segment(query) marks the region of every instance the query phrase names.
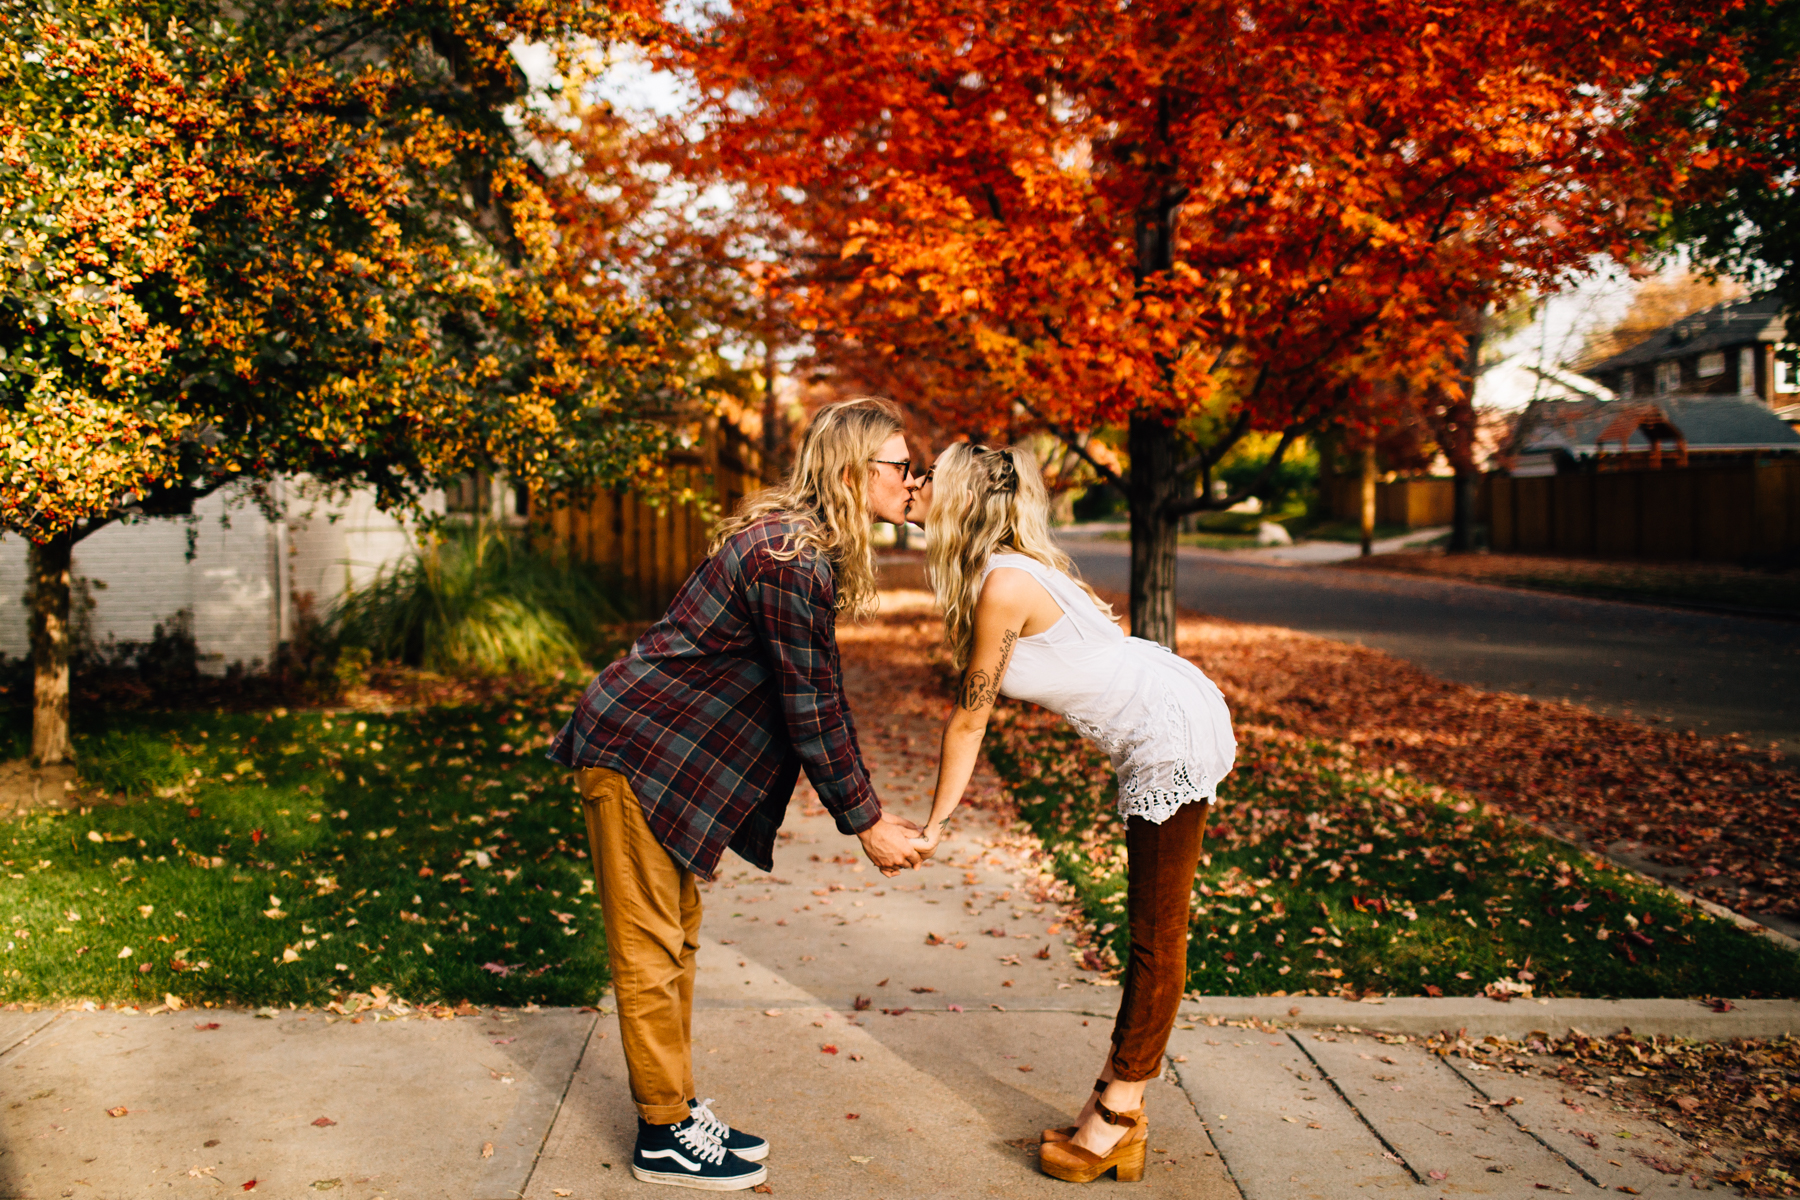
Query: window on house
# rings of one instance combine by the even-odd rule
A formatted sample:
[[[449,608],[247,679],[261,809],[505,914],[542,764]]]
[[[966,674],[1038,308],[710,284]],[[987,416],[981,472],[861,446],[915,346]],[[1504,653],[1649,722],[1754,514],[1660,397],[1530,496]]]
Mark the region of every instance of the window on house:
[[[1718,351],[1703,354],[1698,357],[1696,373],[1698,377],[1703,379],[1717,377],[1723,375],[1726,369],[1726,361],[1723,351]]]
[[[1657,362],[1655,369],[1655,390],[1657,394],[1666,394],[1678,390],[1681,380],[1680,362],[1676,361]]]
[[[490,506],[488,478],[484,473],[476,472],[463,475],[445,488],[445,507],[447,513],[487,515]]]
[[[1776,387],[1777,392],[1791,393],[1800,391],[1800,345],[1790,344],[1781,344],[1776,347],[1775,363]]]
[[[1634,395],[1636,382],[1635,371],[1629,368],[1620,373],[1617,391],[1620,397],[1628,399]]]
[[[1747,397],[1757,395],[1756,372],[1756,348],[1749,346],[1740,347],[1738,355],[1738,395]]]

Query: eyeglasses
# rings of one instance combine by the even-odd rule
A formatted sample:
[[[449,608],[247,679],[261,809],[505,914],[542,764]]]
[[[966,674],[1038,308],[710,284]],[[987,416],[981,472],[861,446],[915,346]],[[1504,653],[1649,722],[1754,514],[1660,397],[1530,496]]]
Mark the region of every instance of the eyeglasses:
[[[900,470],[903,482],[912,476],[912,460],[892,460],[870,459],[872,463],[891,465],[895,466]]]

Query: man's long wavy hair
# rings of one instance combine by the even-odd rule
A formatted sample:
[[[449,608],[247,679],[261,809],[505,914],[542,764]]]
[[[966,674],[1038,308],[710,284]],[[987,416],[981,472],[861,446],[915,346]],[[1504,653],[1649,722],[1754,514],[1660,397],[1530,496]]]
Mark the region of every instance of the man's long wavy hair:
[[[1014,551],[1070,576],[1109,617],[1112,609],[1078,576],[1069,557],[1058,548],[1050,536],[1048,496],[1037,463],[1026,449],[1014,447],[994,447],[957,443],[940,455],[933,466],[933,492],[927,527],[927,572],[937,599],[945,614],[946,643],[957,670],[966,668],[974,642],[975,614],[986,563],[993,553]]]
[[[804,527],[777,556],[788,560],[808,550],[826,556],[836,572],[836,608],[858,620],[874,612],[877,602],[867,489],[882,444],[904,429],[901,411],[888,399],[860,397],[828,405],[816,414],[806,428],[794,464],[783,482],[748,496],[737,512],[718,526],[711,545],[714,552],[729,538],[770,513],[784,513],[798,518]]]

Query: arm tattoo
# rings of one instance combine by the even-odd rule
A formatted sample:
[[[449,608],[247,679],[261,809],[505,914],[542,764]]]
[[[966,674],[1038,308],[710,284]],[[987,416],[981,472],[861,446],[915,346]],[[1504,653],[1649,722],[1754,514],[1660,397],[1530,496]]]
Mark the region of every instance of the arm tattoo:
[[[991,705],[997,700],[1001,684],[1006,674],[1018,635],[1018,631],[1008,630],[1003,635],[999,663],[992,677],[986,671],[972,670],[966,675],[959,700],[962,707],[971,711]]]

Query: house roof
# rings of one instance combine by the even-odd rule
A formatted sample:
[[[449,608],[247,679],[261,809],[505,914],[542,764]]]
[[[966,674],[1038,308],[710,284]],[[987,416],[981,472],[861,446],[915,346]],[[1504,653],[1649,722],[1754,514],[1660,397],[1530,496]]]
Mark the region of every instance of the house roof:
[[[1583,374],[1592,375],[1757,342],[1780,342],[1786,339],[1786,326],[1782,316],[1783,304],[1780,298],[1770,298],[1735,301],[1713,306],[1682,318],[1659,330],[1644,341],[1584,369]]]
[[[1593,455],[1597,439],[1623,416],[1647,409],[1657,409],[1685,438],[1688,451],[1763,450],[1800,450],[1800,435],[1760,400],[1734,396],[1669,394],[1646,400],[1537,401],[1527,406],[1520,418],[1514,443],[1516,453],[1525,454],[1564,450],[1578,457]],[[1650,444],[1642,432],[1633,432],[1629,449],[1648,449]]]

